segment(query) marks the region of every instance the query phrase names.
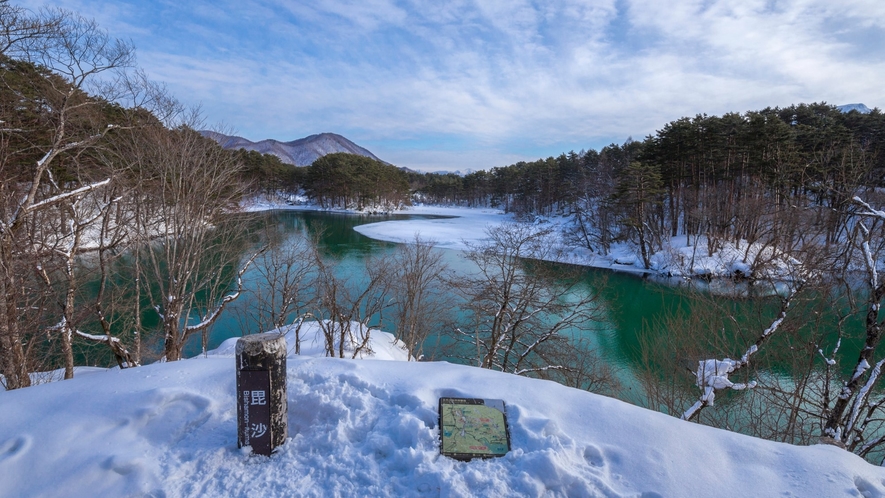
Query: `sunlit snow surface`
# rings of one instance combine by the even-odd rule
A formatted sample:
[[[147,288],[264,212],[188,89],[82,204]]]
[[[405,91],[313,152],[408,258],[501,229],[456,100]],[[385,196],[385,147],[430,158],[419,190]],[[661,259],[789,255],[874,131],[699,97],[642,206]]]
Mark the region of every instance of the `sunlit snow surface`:
[[[644,268],[635,245],[623,242],[613,243],[607,252],[603,253],[563,241],[562,233],[571,222],[568,216],[539,217],[530,223],[542,228],[550,228],[549,244],[556,248],[559,262],[640,274],[654,274],[672,277],[720,277],[749,276],[753,270],[752,261],[761,255],[767,266],[755,270],[757,278],[772,277],[776,280],[793,280],[800,263],[785,255],[772,252],[771,248],[759,243],[749,244],[745,241],[718,241],[718,250],[709,253],[706,236],[692,237],[689,242],[684,235],[667,239],[662,250],[650,255],[650,268]],[[440,248],[461,250],[480,244],[487,239],[487,228],[517,221],[513,215],[497,209],[415,205],[396,213],[403,214],[441,216],[445,218],[417,218],[376,222],[356,226],[353,230],[373,239],[399,243],[414,241],[417,234],[425,241],[432,241]],[[310,204],[290,204],[264,201],[255,199],[244,204],[243,209],[250,211],[260,211],[278,209],[318,211],[318,206]],[[293,197],[292,201],[307,202],[305,198]]]
[[[794,447],[696,425],[608,398],[542,381],[446,363],[335,359],[291,354],[288,363],[289,441],[268,459],[236,447],[235,373],[231,342],[207,357],[121,370],[95,371],[77,378],[0,394],[0,497],[188,496],[570,496],[717,496],[794,496],[798,497],[881,496],[885,493],[885,471],[833,446]],[[438,455],[437,401],[442,396],[497,398],[506,401],[513,450],[503,458],[460,462]],[[386,360],[404,357],[388,335],[375,332],[373,347]],[[323,348],[309,322],[303,351],[318,354]]]
[[[468,244],[477,245],[487,238],[486,229],[492,226],[514,221],[513,216],[496,209],[419,206],[414,206],[402,212],[406,214],[443,216],[446,218],[422,218],[385,221],[356,226],[356,231],[370,238],[394,242],[413,242],[416,234],[426,240],[432,240],[440,248],[465,250]]]
[[[649,269],[643,267],[635,246],[625,243],[614,243],[606,254],[601,254],[576,245],[563,243],[562,232],[571,219],[567,217],[536,218],[532,223],[539,228],[550,228],[549,244],[557,248],[558,261],[567,263],[634,273],[651,273],[672,276],[698,276],[729,277],[737,275],[747,276],[751,274],[752,261],[760,255],[770,262],[767,269],[757,271],[757,277],[771,276],[777,279],[792,279],[791,273],[798,262],[786,256],[772,257],[770,249],[759,243],[750,245],[744,240],[737,246],[731,241],[721,241],[719,249],[709,254],[705,236],[692,238],[690,246],[684,236],[670,238],[664,248],[651,256]],[[500,210],[426,206],[414,206],[403,212],[410,214],[441,215],[453,217],[445,219],[417,219],[385,221],[356,226],[356,231],[370,238],[393,242],[410,242],[419,234],[423,239],[434,240],[438,247],[462,250],[481,243],[487,238],[486,230],[493,226],[516,221],[514,217]]]

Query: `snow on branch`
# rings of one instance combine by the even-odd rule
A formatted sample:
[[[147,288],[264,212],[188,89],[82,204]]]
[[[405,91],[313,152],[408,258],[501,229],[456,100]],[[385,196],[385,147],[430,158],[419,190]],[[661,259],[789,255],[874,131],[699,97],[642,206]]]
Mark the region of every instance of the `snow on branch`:
[[[867,443],[857,452],[859,456],[864,457],[874,448],[879,445],[885,442],[885,434]]]
[[[54,149],[50,149],[42,158],[37,161],[37,164],[38,168],[42,168],[53,155],[54,155],[55,151]]]
[[[132,358],[131,354],[125,347],[119,338],[109,335],[98,335],[86,333],[79,330],[73,331],[80,337],[93,341],[107,344],[111,349],[121,369],[133,367],[139,365],[138,361]]]
[[[875,366],[869,378],[855,398],[851,409],[849,421],[844,431],[848,433],[853,429],[861,410],[866,403],[866,401],[874,385],[880,376],[882,367],[885,363],[885,359],[881,359]],[[862,375],[856,371],[855,376]],[[865,359],[862,363],[866,363]],[[859,365],[858,370],[861,370]]]
[[[75,330],[75,333],[79,336],[93,341],[100,342],[110,342],[121,343],[119,338],[107,335],[96,335],[83,332],[79,330]]]
[[[870,275],[870,280],[871,288],[874,289],[878,287],[878,275],[871,248],[869,243],[870,237],[870,231],[863,222],[859,222],[857,226],[863,232],[864,236],[862,246],[865,264]]]
[[[704,406],[714,406],[715,391],[727,388],[738,390],[750,389],[756,387],[756,382],[752,381],[748,383],[734,383],[728,379],[728,375],[741,367],[744,363],[726,358],[722,360],[709,359],[700,361],[696,374],[696,384],[704,390],[698,401],[681,416],[682,420],[691,420]]]
[[[568,370],[567,366],[559,365],[550,365],[541,367],[523,369],[513,372],[516,375],[524,375],[528,373],[547,371],[554,370]]]
[[[680,417],[684,420],[690,420],[694,417],[706,406],[714,406],[715,392],[722,389],[742,390],[754,388],[756,384],[755,380],[748,383],[734,383],[727,377],[733,373],[748,365],[752,355],[759,351],[762,344],[776,332],[786,317],[788,309],[793,299],[800,289],[801,284],[791,289],[790,293],[783,301],[779,314],[771,324],[746,351],[738,361],[727,358],[722,360],[708,359],[700,361],[696,373],[696,385],[704,391],[699,399]]]
[[[234,292],[223,297],[221,303],[207,316],[197,324],[186,326],[184,332],[185,337],[193,333],[204,329],[211,325],[218,317],[228,304],[238,299],[243,289],[243,285],[242,278],[244,274],[257,257],[266,251],[268,246],[265,247],[253,254],[240,270],[237,275],[237,290]]]
[[[863,357],[858,363],[854,372],[851,378],[851,381],[854,381],[861,377],[870,367],[869,362]]]
[[[829,366],[833,366],[837,364],[836,357],[837,353],[841,346],[841,336],[837,341],[836,345],[831,353],[830,357],[827,357],[822,348],[818,348],[818,352],[827,364]]]
[[[33,211],[49,205],[63,201],[69,198],[78,196],[104,186],[110,183],[111,179],[109,178],[102,181],[87,185],[83,187],[51,197],[42,201],[33,204],[25,208],[24,211],[27,212]]]
[[[859,197],[855,196],[853,199],[854,202],[862,206],[867,211],[858,213],[859,215],[863,216],[867,216],[879,218],[885,220],[885,211],[879,210],[873,208]]]

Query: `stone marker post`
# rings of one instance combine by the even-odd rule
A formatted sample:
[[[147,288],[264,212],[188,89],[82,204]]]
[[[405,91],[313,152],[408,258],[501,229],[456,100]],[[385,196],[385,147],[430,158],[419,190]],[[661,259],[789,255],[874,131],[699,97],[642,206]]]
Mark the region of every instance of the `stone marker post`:
[[[246,336],[239,339],[236,346],[237,404],[238,426],[238,447],[251,446],[254,454],[270,455],[273,450],[284,443],[288,435],[287,422],[286,358],[287,348],[285,337],[276,333],[266,333]]]

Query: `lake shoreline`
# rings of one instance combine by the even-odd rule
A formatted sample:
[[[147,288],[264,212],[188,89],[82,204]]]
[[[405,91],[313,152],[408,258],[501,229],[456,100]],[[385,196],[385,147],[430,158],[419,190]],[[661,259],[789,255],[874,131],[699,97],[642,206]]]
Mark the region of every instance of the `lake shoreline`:
[[[414,240],[416,234],[434,241],[437,247],[445,249],[464,250],[485,240],[485,230],[490,226],[519,222],[514,215],[495,208],[476,208],[456,206],[414,205],[407,208],[383,213],[330,208],[323,208],[315,204],[262,201],[250,200],[242,206],[244,212],[281,211],[312,211],[344,214],[382,216],[387,215],[421,215],[445,217],[437,220],[399,220],[381,221],[358,226],[353,229],[366,237],[381,241],[397,243],[406,243]],[[569,247],[565,253],[567,257],[556,262],[592,268],[604,269],[641,276],[648,275],[664,275],[653,269],[639,268],[632,264],[619,263],[616,255],[602,256],[581,248]],[[619,254],[621,258],[629,259],[629,255]],[[560,240],[555,242],[565,247]],[[550,223],[548,220],[536,224]],[[559,219],[557,225],[561,224],[563,220]]]
[[[554,228],[557,237],[550,242],[562,248],[562,257],[553,262],[622,273],[674,287],[690,286],[717,294],[744,297],[758,293],[754,279],[747,278],[749,265],[736,257],[737,252],[747,253],[746,249],[727,247],[712,256],[703,256],[700,245],[706,241],[703,237],[697,238],[695,247],[681,242],[685,237],[674,237],[669,245],[653,256],[653,268],[648,269],[637,266],[640,260],[634,249],[623,243],[613,244],[610,253],[601,255],[584,248],[565,244],[560,234],[570,218],[561,216],[549,218],[538,218],[531,224]],[[375,216],[394,215],[427,215],[441,218],[377,221],[353,227],[355,231],[374,240],[396,243],[409,243],[418,235],[434,242],[437,248],[464,251],[487,240],[486,231],[489,227],[518,222],[514,214],[495,208],[474,208],[458,206],[416,205],[383,213],[327,208],[305,202],[293,203],[252,199],[242,205],[245,212],[282,211],[306,211]],[[773,283],[773,290],[766,290],[764,294],[777,293],[779,288],[790,284],[792,279],[778,269],[762,281]],[[673,262],[679,259],[691,259],[695,266],[688,268]]]

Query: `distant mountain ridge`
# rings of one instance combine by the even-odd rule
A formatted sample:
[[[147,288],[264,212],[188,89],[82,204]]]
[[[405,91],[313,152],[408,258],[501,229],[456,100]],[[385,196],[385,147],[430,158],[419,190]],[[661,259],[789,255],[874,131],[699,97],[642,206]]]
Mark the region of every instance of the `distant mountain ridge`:
[[[861,103],[852,103],[854,104],[849,104],[837,106],[837,107],[841,112],[846,113],[855,110],[862,114],[868,114],[872,111],[865,104]]]
[[[360,155],[384,162],[371,152],[340,135],[332,133],[322,133],[287,142],[282,142],[272,139],[267,139],[256,142],[237,136],[231,136],[216,132],[201,129],[200,134],[216,141],[225,149],[233,150],[242,149],[258,152],[264,154],[271,154],[279,158],[282,162],[299,166],[307,166],[313,163],[318,158],[331,153],[342,152]]]

